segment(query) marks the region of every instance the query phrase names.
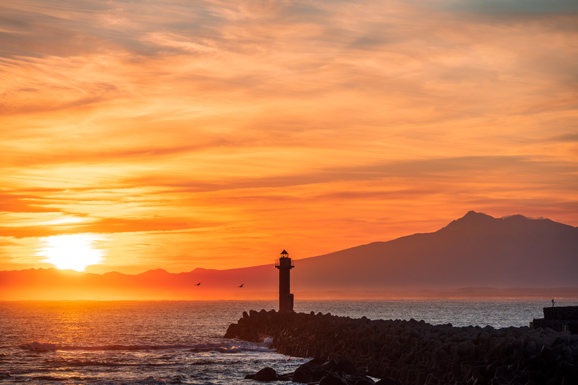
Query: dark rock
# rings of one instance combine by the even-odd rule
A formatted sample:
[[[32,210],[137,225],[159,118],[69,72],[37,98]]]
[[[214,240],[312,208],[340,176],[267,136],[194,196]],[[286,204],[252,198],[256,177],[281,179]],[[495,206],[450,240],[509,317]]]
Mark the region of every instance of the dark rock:
[[[509,381],[504,377],[502,376],[498,376],[500,377],[494,377],[496,378],[492,379],[492,385],[509,385]]]
[[[348,384],[345,378],[338,375],[338,374],[334,373],[330,373],[323,377],[319,383],[319,385],[348,385]]]
[[[507,367],[505,366],[500,366],[496,368],[494,375],[496,377],[505,377],[507,374]]]
[[[263,369],[262,369],[253,376],[253,380],[264,382],[275,381],[279,380],[276,372],[273,368],[267,367]]]
[[[283,374],[278,374],[278,381],[292,381],[292,377],[293,373],[287,373]]]
[[[325,360],[318,358],[312,360],[299,366],[293,374],[292,379],[293,382],[302,383],[318,382],[329,372],[322,368],[323,363],[324,365]]]
[[[354,376],[356,377],[351,377],[348,379],[348,383],[352,383],[355,385],[375,385],[375,382],[370,377],[364,376]]]
[[[292,382],[301,383],[310,383],[314,381],[313,379],[313,375],[311,367],[305,364],[303,364],[296,369],[292,376]]]
[[[402,382],[390,377],[384,377],[374,384],[377,385],[403,385],[403,383]]]
[[[343,359],[331,359],[320,366],[324,369],[330,372],[342,372],[351,375],[356,373],[356,367],[351,361]]]
[[[331,359],[321,364],[321,367],[325,370],[329,372],[331,372],[335,371],[334,368],[337,364],[338,360],[336,359]]]
[[[561,385],[574,385],[578,384],[578,378],[573,376],[565,376],[562,380],[562,381]]]

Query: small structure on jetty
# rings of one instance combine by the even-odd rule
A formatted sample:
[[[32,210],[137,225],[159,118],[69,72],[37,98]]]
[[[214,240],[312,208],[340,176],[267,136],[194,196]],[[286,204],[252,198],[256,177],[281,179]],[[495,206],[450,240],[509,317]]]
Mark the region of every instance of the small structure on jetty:
[[[532,326],[535,328],[545,328],[547,327],[556,331],[568,331],[573,334],[578,334],[578,306],[569,306],[565,307],[547,307],[543,309],[544,313],[544,319],[533,319]]]
[[[294,296],[290,292],[290,270],[295,267],[286,250],[283,250],[280,255],[280,258],[276,260],[275,266],[279,271],[279,312],[293,311],[294,305]]]

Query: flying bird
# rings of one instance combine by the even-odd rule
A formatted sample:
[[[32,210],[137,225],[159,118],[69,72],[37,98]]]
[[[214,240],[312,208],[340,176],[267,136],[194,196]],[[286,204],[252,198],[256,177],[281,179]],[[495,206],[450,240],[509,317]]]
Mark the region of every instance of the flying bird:
[[[242,288],[243,288],[244,284],[245,283],[241,284],[241,285],[237,287]]]
[[[196,286],[200,286],[201,284],[201,282],[200,282],[195,285]]]

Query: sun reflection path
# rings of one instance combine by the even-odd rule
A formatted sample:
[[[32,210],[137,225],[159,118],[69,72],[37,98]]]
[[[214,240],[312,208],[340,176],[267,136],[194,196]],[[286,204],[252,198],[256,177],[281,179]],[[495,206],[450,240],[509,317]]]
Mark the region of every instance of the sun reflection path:
[[[37,250],[37,255],[47,258],[41,261],[55,265],[59,269],[71,269],[79,272],[84,271],[87,266],[101,263],[105,254],[104,251],[96,247],[97,242],[106,240],[104,236],[93,234],[74,234],[70,235],[62,235],[46,237],[40,240],[42,247]]]

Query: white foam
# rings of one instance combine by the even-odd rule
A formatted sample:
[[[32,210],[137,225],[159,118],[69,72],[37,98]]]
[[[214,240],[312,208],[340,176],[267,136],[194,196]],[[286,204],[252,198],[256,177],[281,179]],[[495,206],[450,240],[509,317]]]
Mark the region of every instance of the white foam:
[[[263,341],[264,344],[268,345],[272,344],[273,340],[271,337],[265,337]]]

